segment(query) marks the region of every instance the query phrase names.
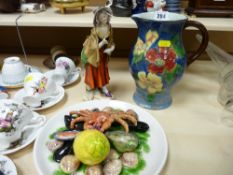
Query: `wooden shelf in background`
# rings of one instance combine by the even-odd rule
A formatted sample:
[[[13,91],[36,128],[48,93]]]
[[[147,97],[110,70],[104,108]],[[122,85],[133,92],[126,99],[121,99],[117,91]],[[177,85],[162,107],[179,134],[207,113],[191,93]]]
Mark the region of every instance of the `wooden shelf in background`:
[[[66,14],[61,14],[59,9],[53,8],[49,8],[45,11],[40,13],[34,14],[24,14],[18,21],[19,26],[36,27],[93,27],[93,15],[92,10],[96,7],[87,6],[82,14],[81,9],[78,9],[70,11]],[[198,21],[204,24],[208,30],[215,31],[233,31],[233,18],[215,18],[193,17],[189,17],[189,19]],[[114,28],[136,28],[136,25],[133,20],[129,17],[114,17],[113,15],[111,23]],[[22,13],[18,13],[14,14],[0,14],[0,26],[15,26],[15,19]]]

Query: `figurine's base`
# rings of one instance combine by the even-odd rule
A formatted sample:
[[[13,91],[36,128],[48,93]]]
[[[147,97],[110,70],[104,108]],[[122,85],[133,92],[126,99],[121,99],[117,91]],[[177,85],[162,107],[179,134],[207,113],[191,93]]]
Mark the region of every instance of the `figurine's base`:
[[[105,94],[101,93],[97,88],[96,90],[86,91],[86,93],[83,97],[83,100],[86,101],[93,100],[108,99],[110,100],[115,99],[113,95],[111,96],[113,97],[107,97]]]

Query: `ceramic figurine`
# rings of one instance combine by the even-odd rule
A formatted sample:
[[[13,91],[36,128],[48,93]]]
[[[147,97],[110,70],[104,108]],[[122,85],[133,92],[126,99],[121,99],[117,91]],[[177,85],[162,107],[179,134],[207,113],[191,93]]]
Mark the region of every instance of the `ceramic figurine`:
[[[145,4],[145,6],[148,12],[153,11],[157,11],[161,10],[165,7],[166,3],[166,1],[164,0],[147,0]]]
[[[92,29],[90,34],[84,42],[83,47],[81,54],[81,60],[85,70],[86,97],[85,100],[91,100],[98,97],[97,93],[101,93],[100,97],[107,97],[112,98],[112,94],[110,92],[107,88],[110,79],[109,75],[108,66],[109,57],[115,48],[113,41],[111,24],[110,23],[110,19],[112,15],[111,9],[107,7],[101,7],[94,11],[95,16],[93,22],[94,26]]]
[[[131,13],[133,6],[132,0],[108,0],[107,2],[108,8],[109,6],[112,10],[114,16],[123,17],[127,17],[131,16]]]
[[[130,70],[136,84],[136,91],[134,94],[134,101],[139,105],[151,109],[163,109],[171,105],[172,101],[171,94],[171,90],[174,85],[182,76],[187,63],[187,58],[183,44],[182,35],[184,28],[191,26],[198,28],[200,30],[203,37],[201,44],[196,52],[188,58],[188,63],[193,62],[206,48],[208,41],[208,33],[205,27],[201,23],[194,21],[189,21],[186,16],[179,14],[161,11],[149,12],[132,15],[133,20],[137,23],[138,29],[138,35],[137,40],[130,54]]]
[[[135,7],[132,11],[133,14],[143,13],[144,12],[159,11],[159,10],[162,11],[166,4],[166,1],[164,0],[133,0],[133,3]]]
[[[132,10],[132,14],[134,14],[146,12],[145,4],[146,0],[133,0],[133,4],[134,8]]]

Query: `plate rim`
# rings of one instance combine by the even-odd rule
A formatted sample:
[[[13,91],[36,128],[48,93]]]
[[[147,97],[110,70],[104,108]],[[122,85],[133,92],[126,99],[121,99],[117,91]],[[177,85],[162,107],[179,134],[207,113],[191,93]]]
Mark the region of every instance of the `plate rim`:
[[[11,160],[8,156],[1,154],[0,155],[0,159],[2,156],[2,158],[7,160],[11,165],[11,170],[13,171],[13,175],[17,175],[18,173],[17,174],[17,169],[15,163],[14,164],[13,160]],[[13,168],[13,169],[12,170],[12,168]],[[12,173],[11,172],[11,174],[12,174]]]
[[[78,77],[76,78],[72,81],[68,82],[70,83],[65,83],[63,86],[65,87],[71,85],[77,81],[78,81],[79,77],[80,77],[81,69],[80,67],[76,67],[75,70],[70,74],[75,73],[75,74],[73,75]]]
[[[158,168],[154,173],[153,175],[155,175],[160,174],[165,166],[166,163],[168,158],[168,151],[169,147],[168,144],[168,140],[165,132],[163,128],[156,118],[151,114],[147,111],[139,106],[137,106],[128,102],[126,102],[118,100],[93,100],[89,101],[86,101],[73,104],[56,112],[53,117],[52,117],[48,120],[44,126],[45,129],[52,121],[53,121],[61,115],[61,113],[64,113],[79,105],[81,104],[79,103],[86,104],[92,103],[99,102],[95,104],[102,103],[112,102],[115,103],[121,103],[128,106],[135,108],[139,111],[145,113],[147,113],[155,123],[156,123],[160,130],[163,137],[162,136],[164,143],[164,152],[165,150],[164,156],[159,167]],[[33,148],[33,158],[34,164],[38,173],[41,175],[44,175],[39,166],[37,162],[36,153],[36,148],[39,143],[39,138],[42,133],[43,133],[43,130],[41,130],[36,139]]]
[[[30,134],[30,135],[35,132],[35,133],[32,137],[31,139],[30,139],[24,144],[15,148],[6,150],[4,151],[5,150],[0,151],[0,155],[7,155],[17,152],[31,144],[37,137],[42,130],[42,129],[45,125],[47,123],[47,119],[45,115],[42,115],[37,113],[33,111],[32,110],[33,116],[37,116],[38,117],[40,116],[44,118],[45,122],[42,126],[39,126],[33,129],[34,130],[36,130]]]

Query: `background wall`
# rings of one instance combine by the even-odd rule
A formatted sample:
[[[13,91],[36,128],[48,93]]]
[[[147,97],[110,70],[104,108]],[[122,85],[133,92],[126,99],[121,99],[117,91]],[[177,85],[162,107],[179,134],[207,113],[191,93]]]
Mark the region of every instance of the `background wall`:
[[[83,42],[90,31],[90,28],[82,28],[52,27],[21,27],[20,29],[26,50],[27,54],[49,54],[50,48],[56,45],[63,45],[67,50],[68,54],[76,56],[79,56],[81,51]],[[114,52],[113,56],[128,57],[129,51],[132,45],[135,41],[137,34],[137,29],[114,29],[114,40],[116,44],[116,49]],[[18,54],[22,54],[22,52],[15,27],[0,27],[0,53]],[[227,32],[209,31],[210,40],[228,52],[233,53],[233,32]],[[196,31],[186,30],[184,33],[184,44],[186,49],[188,53],[192,52],[198,47],[198,43],[195,38]],[[104,5],[105,0],[91,0],[89,5]],[[208,59],[208,57],[205,53],[201,55],[200,59]],[[183,1],[184,7],[187,3],[187,1]]]

